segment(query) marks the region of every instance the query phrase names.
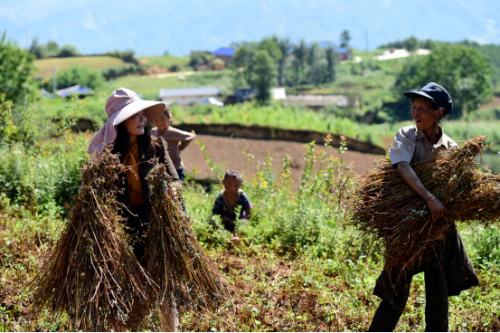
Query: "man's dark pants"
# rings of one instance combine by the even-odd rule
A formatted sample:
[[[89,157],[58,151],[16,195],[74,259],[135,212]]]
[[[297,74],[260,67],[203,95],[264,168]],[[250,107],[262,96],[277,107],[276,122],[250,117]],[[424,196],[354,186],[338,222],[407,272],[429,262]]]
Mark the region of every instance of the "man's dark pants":
[[[411,269],[407,269],[398,279],[399,274],[390,274],[385,269],[377,280],[374,294],[380,297],[382,301],[377,310],[372,321],[369,331],[378,332],[383,331],[388,332],[394,330],[400,317],[404,310],[409,296],[412,277],[420,272],[424,272],[425,285],[426,291],[426,306],[425,313],[426,331],[431,331],[436,332],[448,330],[448,287],[446,281],[445,271],[442,266],[442,261],[436,259],[422,262],[420,266]]]

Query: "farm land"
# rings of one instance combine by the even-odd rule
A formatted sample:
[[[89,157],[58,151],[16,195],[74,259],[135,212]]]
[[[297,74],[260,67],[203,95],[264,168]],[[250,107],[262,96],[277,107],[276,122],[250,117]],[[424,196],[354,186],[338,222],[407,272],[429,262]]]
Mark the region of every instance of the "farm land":
[[[229,138],[214,141],[201,137],[188,148],[194,156],[187,165],[188,179],[184,195],[191,222],[199,240],[236,290],[236,297],[214,313],[181,307],[181,329],[199,331],[366,331],[379,301],[371,292],[383,264],[382,253],[345,223],[350,203],[346,195],[357,188],[357,175],[345,151],[336,147],[305,144],[292,159],[273,150],[273,141],[265,141],[269,152],[258,154],[251,151],[252,141],[245,147]],[[189,87],[218,85],[226,95],[233,89],[233,70],[201,72],[184,78],[130,75],[108,81],[95,94],[84,99],[51,99],[37,98],[19,115],[24,118],[12,131],[25,130],[29,135],[15,143],[0,146],[0,183],[5,189],[0,198],[0,331],[65,331],[69,329],[66,314],[52,319],[47,313],[36,319],[30,308],[32,294],[26,284],[35,274],[64,227],[72,201],[79,187],[79,169],[86,156],[85,151],[92,133],[75,133],[68,129],[74,119],[87,118],[101,125],[105,122],[104,104],[110,92],[122,86],[135,90],[145,98],[156,99],[160,88]],[[387,147],[397,129],[411,122],[364,124],[354,120],[355,109],[314,111],[301,108],[285,107],[276,102],[264,106],[248,102],[219,108],[200,106],[187,108],[173,107],[174,123],[197,124],[235,123],[287,129],[303,129],[347,136]],[[458,226],[470,257],[482,285],[450,299],[450,331],[498,331],[500,327],[500,278],[498,267],[500,260],[500,232],[497,226],[487,228]],[[202,169],[216,179],[230,162],[217,159],[206,143],[223,143],[230,157],[237,154],[246,160],[244,189],[254,204],[254,216],[249,223],[236,225],[242,242],[236,245],[228,240],[232,237],[210,213],[215,196],[222,188],[220,184],[195,181]],[[384,105],[394,101],[390,88],[405,59],[368,64],[358,76],[359,64],[348,62],[338,65],[337,80],[329,85],[302,87],[299,93],[320,94],[358,94],[361,104],[358,112],[384,111]],[[446,133],[456,140],[464,140],[475,134],[485,134],[494,145],[482,160],[498,173],[499,120],[495,117],[498,106],[495,101],[463,119],[442,122]],[[423,331],[425,302],[423,275],[416,275],[413,281],[410,299],[397,327],[397,331]],[[165,57],[147,57],[150,65],[169,67],[175,64],[188,71],[186,58]],[[159,330],[158,318],[153,314],[148,321],[146,330]],[[101,63],[88,65],[98,68],[109,66]],[[297,167],[293,159],[304,160]],[[0,107],[4,110],[9,107],[4,101]],[[367,164],[373,166],[373,157]]]

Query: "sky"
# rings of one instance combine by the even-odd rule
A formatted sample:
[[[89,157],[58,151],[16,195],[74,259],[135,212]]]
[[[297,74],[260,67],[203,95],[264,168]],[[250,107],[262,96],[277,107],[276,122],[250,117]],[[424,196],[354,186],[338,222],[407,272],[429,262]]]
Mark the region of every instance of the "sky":
[[[85,54],[99,54],[107,51],[133,49],[138,56],[161,55],[166,51],[174,55],[186,55],[193,50],[214,50],[233,42],[254,41],[271,36],[288,37],[293,43],[303,39],[307,41],[332,41],[338,43],[340,34],[345,29],[349,30],[352,37],[351,46],[360,49],[373,49],[382,44],[407,38],[412,35],[420,39],[434,39],[444,41],[474,40],[480,43],[500,44],[500,1],[496,0],[349,0],[176,0],[143,0],[139,1],[119,0],[0,0],[0,31],[6,31],[7,38],[18,43],[21,47],[29,47],[34,37],[38,39],[39,43],[45,43],[52,39],[60,45],[72,44]]]

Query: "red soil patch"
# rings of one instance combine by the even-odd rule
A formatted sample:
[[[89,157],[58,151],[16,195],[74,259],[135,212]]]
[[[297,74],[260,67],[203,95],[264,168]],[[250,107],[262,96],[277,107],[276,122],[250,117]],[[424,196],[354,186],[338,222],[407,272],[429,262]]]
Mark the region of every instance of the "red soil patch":
[[[244,171],[247,179],[257,172],[256,165],[264,163],[266,150],[268,150],[273,160],[273,167],[277,174],[282,170],[282,162],[285,155],[290,157],[293,178],[296,183],[299,181],[301,173],[304,167],[305,146],[303,143],[275,140],[238,139],[225,137],[202,135],[198,135],[194,140],[198,140],[206,146],[206,151],[221,170],[225,170],[226,168]],[[186,172],[196,179],[215,179],[215,174],[204,160],[204,153],[200,151],[200,147],[193,142],[182,154]],[[374,160],[384,158],[380,155],[357,152],[348,150],[342,157],[342,160],[352,166],[355,173],[362,174],[374,166]],[[329,154],[339,158],[338,149],[334,148],[327,148],[322,145],[316,145],[316,151],[325,150]],[[253,162],[248,159],[248,154],[254,155]],[[193,174],[193,168],[197,169]]]

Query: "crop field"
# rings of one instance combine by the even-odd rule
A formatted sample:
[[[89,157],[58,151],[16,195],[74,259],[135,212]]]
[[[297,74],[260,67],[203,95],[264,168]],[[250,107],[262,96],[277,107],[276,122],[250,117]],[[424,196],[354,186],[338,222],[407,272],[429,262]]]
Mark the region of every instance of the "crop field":
[[[292,190],[289,162],[267,158],[259,163],[254,176],[245,180],[244,189],[252,201],[255,210],[251,222],[236,225],[242,242],[234,245],[229,239],[233,236],[223,229],[219,221],[211,217],[210,209],[222,185],[214,185],[208,188],[187,181],[184,196],[191,222],[198,238],[235,290],[235,296],[214,313],[182,306],[180,313],[181,329],[199,331],[366,331],[379,301],[371,292],[383,265],[382,254],[345,222],[348,215],[349,200],[342,195],[356,188],[356,177],[341,160],[315,150],[314,145],[309,145],[304,156],[305,162],[298,191]],[[66,131],[59,138],[43,140],[36,144],[16,143],[0,147],[0,185],[5,189],[0,196],[0,291],[0,331],[64,331],[69,329],[67,316],[51,317],[45,312],[38,317],[29,309],[34,299],[28,283],[48,254],[66,223],[72,197],[79,188],[78,170],[84,158],[89,136]],[[481,286],[464,292],[460,296],[450,298],[450,331],[497,331],[500,327],[500,281],[498,271],[500,259],[500,230],[495,226],[487,229],[459,226],[469,256],[480,278]],[[423,331],[425,302],[423,274],[414,278],[409,302],[397,327],[397,331]],[[157,315],[151,314],[146,330],[159,330]],[[272,172],[274,164],[283,165],[281,173]],[[211,166],[216,162],[206,155],[206,163]]]
[[[126,64],[123,60],[115,57],[105,56],[84,56],[82,57],[54,58],[43,59],[35,60],[34,64],[36,68],[35,74],[34,75],[35,77],[50,78],[52,77],[52,67],[58,67],[58,70],[62,70],[70,68],[73,65],[88,66],[94,69],[101,69],[109,67],[118,66],[122,66]]]

